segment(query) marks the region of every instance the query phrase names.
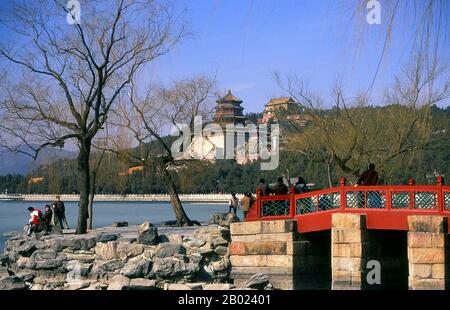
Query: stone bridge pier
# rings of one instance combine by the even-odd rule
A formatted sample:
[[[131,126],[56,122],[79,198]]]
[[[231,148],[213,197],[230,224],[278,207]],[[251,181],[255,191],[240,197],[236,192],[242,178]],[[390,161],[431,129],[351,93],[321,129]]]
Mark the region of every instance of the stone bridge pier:
[[[272,284],[278,289],[350,289],[361,290],[384,289],[450,289],[450,262],[447,218],[442,216],[416,215],[408,216],[408,231],[368,229],[366,214],[336,213],[332,215],[332,230],[303,233],[298,233],[296,220],[259,221],[235,223],[231,224],[230,260],[232,265],[231,276],[235,283],[245,281],[256,273],[263,273],[268,275]]]

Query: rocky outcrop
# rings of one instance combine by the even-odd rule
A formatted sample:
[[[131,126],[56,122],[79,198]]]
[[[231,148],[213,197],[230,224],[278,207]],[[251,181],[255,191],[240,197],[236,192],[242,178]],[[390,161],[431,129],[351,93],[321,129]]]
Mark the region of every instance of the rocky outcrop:
[[[158,228],[147,222],[138,226],[100,228],[85,235],[56,234],[36,237],[15,236],[6,242],[4,255],[0,257],[0,289],[58,290],[126,290],[169,289],[183,288],[190,289],[234,289],[229,276],[230,266],[228,247],[230,240],[229,226],[212,225],[195,228],[160,228],[165,233],[158,235]],[[253,288],[260,288],[264,285],[251,283],[246,287]]]
[[[138,226],[138,234],[137,241],[139,244],[148,245],[154,245],[158,243],[158,237],[157,228],[155,227],[151,224],[147,222],[144,222],[144,223]]]
[[[0,279],[0,290],[25,290],[27,287],[24,281],[20,277],[14,276],[8,276]]]
[[[219,213],[217,214],[213,214],[210,221],[211,224],[215,224],[221,226],[229,227],[231,223],[238,222],[240,222],[240,220],[236,214],[230,213]]]

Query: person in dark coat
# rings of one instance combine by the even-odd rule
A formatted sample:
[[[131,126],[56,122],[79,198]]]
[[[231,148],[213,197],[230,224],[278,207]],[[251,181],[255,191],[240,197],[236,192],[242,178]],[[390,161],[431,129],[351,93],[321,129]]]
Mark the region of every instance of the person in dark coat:
[[[229,212],[230,214],[233,209],[234,215],[235,213],[236,215],[239,204],[239,199],[237,198],[235,193],[231,193],[232,198],[231,196],[229,203]]]
[[[361,186],[362,185],[369,186],[378,185],[379,181],[379,177],[377,172],[375,170],[375,166],[372,162],[369,166],[368,170],[364,171],[361,175],[357,183],[357,185]]]
[[[45,207],[44,220],[43,222],[45,230],[48,231],[50,231],[52,225],[51,225],[53,213],[51,209],[50,205],[46,205]]]
[[[56,196],[56,200],[53,204],[55,207],[55,213],[59,222],[61,229],[65,229],[63,228],[69,229],[69,226],[66,218],[65,211],[65,207],[64,202],[60,200],[60,196]],[[65,223],[65,228],[64,226]]]
[[[274,187],[272,191],[275,195],[287,195],[288,193],[288,187],[285,185],[282,177],[278,177],[277,179],[277,183]]]
[[[295,188],[295,193],[298,194],[304,193],[308,191],[309,191],[308,186],[307,188],[306,182],[303,177],[298,177],[298,180],[295,185],[294,190]]]
[[[261,196],[266,196],[270,195],[271,192],[270,188],[263,177],[262,179],[261,177],[259,185],[257,187],[261,192]]]

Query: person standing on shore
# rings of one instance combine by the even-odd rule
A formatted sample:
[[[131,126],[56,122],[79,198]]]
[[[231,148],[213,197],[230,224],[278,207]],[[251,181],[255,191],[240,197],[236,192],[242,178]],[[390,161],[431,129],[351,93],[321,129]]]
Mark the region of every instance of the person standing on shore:
[[[235,215],[236,214],[239,203],[239,199],[237,198],[235,193],[231,193],[232,196],[229,202],[229,213],[231,213],[232,208]]]
[[[252,194],[253,193],[246,193],[240,202],[242,207],[243,214],[245,219],[247,215],[255,200]]]
[[[44,221],[44,225],[45,229],[47,232],[51,231],[52,221],[53,213],[51,207],[48,205],[45,206]]]
[[[64,229],[64,225],[62,224],[65,224],[65,229],[69,229],[69,225],[68,225],[65,213],[65,207],[64,202],[60,200],[60,195],[56,196],[56,200],[54,203],[56,216],[57,216],[61,229]]]

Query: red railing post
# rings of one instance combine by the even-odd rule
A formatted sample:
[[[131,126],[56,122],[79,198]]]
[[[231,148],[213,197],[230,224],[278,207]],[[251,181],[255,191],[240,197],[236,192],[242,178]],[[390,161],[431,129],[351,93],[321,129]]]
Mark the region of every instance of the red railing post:
[[[290,197],[290,217],[294,217],[295,215],[295,209],[296,205],[295,198],[295,186],[292,186],[290,189],[289,193]]]
[[[387,210],[391,210],[392,208],[392,200],[391,189],[387,189],[386,192],[386,208]]]
[[[345,209],[346,207],[346,194],[345,190],[346,180],[345,178],[340,178],[339,182],[340,186],[340,209]]]
[[[443,183],[443,177],[441,176],[437,176],[437,189],[438,187],[437,196],[438,210],[439,212],[443,212],[444,210],[444,202]]]
[[[415,205],[415,191],[413,187],[410,193],[409,209],[414,209]],[[414,186],[415,183],[413,179],[411,177],[408,181],[408,185],[413,186]]]
[[[262,189],[258,188],[256,190],[256,199],[257,215],[258,220],[261,216],[261,190]]]

